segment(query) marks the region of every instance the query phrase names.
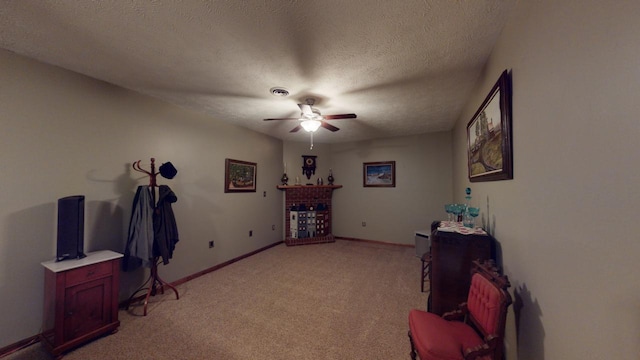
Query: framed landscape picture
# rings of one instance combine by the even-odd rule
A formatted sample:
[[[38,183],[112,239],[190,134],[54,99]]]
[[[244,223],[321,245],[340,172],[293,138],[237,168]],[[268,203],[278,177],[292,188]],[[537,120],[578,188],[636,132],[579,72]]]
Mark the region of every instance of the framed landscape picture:
[[[257,164],[255,163],[230,159],[225,159],[225,193],[234,192],[256,192],[257,170]]]
[[[395,187],[395,161],[385,161],[383,162],[371,162],[363,163],[363,187]]]
[[[500,77],[480,107],[467,125],[468,153],[468,165],[469,181],[475,182],[513,179],[511,117],[511,87],[510,74],[505,70]]]

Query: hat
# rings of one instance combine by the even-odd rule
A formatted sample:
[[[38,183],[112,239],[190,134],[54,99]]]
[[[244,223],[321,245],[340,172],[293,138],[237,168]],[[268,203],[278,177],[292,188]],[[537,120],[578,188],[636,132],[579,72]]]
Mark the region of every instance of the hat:
[[[159,171],[161,175],[165,178],[170,179],[174,178],[177,173],[177,169],[173,166],[171,162],[166,162],[168,163],[164,163],[159,167]]]

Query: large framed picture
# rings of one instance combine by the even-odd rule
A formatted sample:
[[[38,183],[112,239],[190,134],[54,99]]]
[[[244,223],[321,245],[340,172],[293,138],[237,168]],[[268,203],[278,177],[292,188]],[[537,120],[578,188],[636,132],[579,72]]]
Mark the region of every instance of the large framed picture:
[[[511,83],[510,74],[505,70],[500,77],[480,107],[467,125],[467,133],[468,173],[470,182],[477,182],[513,179],[511,116],[512,103]]]
[[[383,162],[371,162],[363,163],[363,187],[395,187],[395,161],[385,161]]]
[[[257,170],[257,164],[251,162],[229,159],[225,159],[225,193],[236,192],[256,192]]]

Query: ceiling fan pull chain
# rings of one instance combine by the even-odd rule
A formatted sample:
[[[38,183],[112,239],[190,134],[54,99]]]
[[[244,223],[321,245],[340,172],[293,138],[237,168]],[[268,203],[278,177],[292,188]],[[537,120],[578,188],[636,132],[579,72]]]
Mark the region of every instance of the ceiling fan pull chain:
[[[310,150],[314,149],[313,148],[313,132],[310,132],[311,141],[310,146]]]

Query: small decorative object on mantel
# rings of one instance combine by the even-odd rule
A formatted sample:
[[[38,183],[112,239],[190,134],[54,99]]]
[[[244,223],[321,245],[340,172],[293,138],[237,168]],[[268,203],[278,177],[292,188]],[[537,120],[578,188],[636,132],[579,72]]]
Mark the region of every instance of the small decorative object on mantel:
[[[281,181],[282,185],[288,185],[288,177],[286,173],[286,161],[284,164],[284,172],[281,178]]]
[[[302,174],[306,175],[307,179],[310,179],[312,174],[315,174],[316,166],[316,160],[317,156],[303,155],[302,154],[303,159]]]
[[[334,182],[334,178],[332,174],[332,170],[330,167],[329,174],[328,179],[327,177],[328,183],[329,185],[333,185]]]

